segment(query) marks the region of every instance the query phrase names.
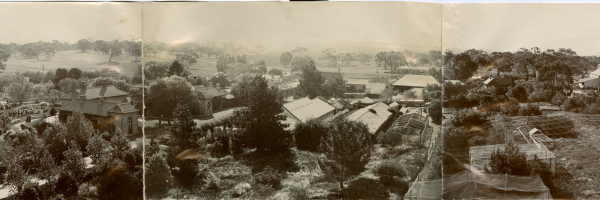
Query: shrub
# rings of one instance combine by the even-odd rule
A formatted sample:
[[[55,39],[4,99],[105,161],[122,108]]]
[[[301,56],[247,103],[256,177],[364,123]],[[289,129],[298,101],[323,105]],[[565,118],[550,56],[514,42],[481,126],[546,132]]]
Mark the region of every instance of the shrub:
[[[56,183],[55,188],[55,193],[64,195],[66,197],[74,196],[78,195],[78,185],[76,179],[67,173],[63,172],[64,173],[61,173]]]
[[[363,177],[350,181],[350,185],[341,192],[345,197],[355,199],[384,199],[388,198],[389,194],[383,185],[379,182],[375,180]]]
[[[380,182],[385,186],[399,186],[397,185],[405,186],[407,187],[406,183],[401,180],[407,175],[401,163],[388,160],[385,161],[384,161],[380,164],[374,169],[373,173],[379,177]]]
[[[146,163],[145,172],[146,176],[145,177],[145,182],[146,190],[151,194],[157,192],[163,192],[169,190],[170,181],[172,181],[170,169],[166,161],[161,154],[154,154]]]
[[[514,101],[510,101],[502,105],[501,109],[501,113],[507,115],[512,116],[516,116],[519,114],[519,110],[521,107],[518,102]]]
[[[316,152],[318,147],[320,143],[321,138],[326,136],[328,129],[325,123],[317,119],[310,119],[305,122],[298,123],[295,128],[293,133],[294,133],[295,142],[297,149],[311,151]]]
[[[457,127],[462,126],[474,125],[478,125],[483,123],[487,121],[487,114],[473,110],[474,109],[462,109],[455,112],[454,113],[451,119],[452,124]]]
[[[279,186],[281,181],[284,177],[278,171],[274,170],[271,166],[268,166],[264,168],[264,170],[254,175],[255,181],[260,184],[270,185],[274,187],[278,187]]]
[[[600,114],[600,107],[597,103],[593,103],[591,104],[587,106],[586,106],[585,110],[582,111],[586,114]]]
[[[563,104],[567,99],[568,98],[564,95],[560,93],[559,93],[555,95],[554,96],[551,101],[552,104],[558,106],[563,105]]]
[[[444,145],[443,145],[445,149],[460,149],[464,148],[469,147],[469,135],[465,132],[463,131],[459,128],[454,127],[450,127],[450,128],[441,132],[444,134],[443,139]]]
[[[436,124],[441,124],[442,118],[442,104],[440,99],[434,99],[430,105],[429,110],[430,113],[429,114],[432,118],[432,122]]]
[[[538,106],[534,104],[529,104],[526,106],[524,106],[519,109],[519,116],[531,116],[542,115],[542,111],[540,110],[539,106]]]
[[[505,146],[504,150],[498,149],[494,150],[490,156],[489,168],[485,166],[485,171],[489,173],[500,174],[504,174],[525,176],[530,175],[530,169],[527,163],[527,157],[525,153],[520,151],[520,149],[516,143],[509,141]]]
[[[57,111],[53,106],[50,110],[49,114],[51,115],[49,116],[54,116],[57,112]]]
[[[377,137],[377,139],[378,143],[382,145],[384,147],[392,147],[402,141],[402,132],[401,128],[394,127],[389,129],[385,132],[380,132]]]
[[[522,85],[518,85],[514,87],[509,87],[509,88],[506,95],[518,101],[519,102],[525,102],[527,101],[527,97],[528,95],[526,90]]]

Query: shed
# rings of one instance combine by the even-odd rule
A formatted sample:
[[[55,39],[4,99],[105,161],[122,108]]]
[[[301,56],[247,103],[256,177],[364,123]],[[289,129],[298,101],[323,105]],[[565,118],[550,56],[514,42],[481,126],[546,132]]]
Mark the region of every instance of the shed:
[[[576,82],[580,88],[595,88],[595,89],[599,87],[600,85],[600,78],[596,77],[590,77],[588,78],[580,79],[580,80]]]
[[[484,166],[489,162],[491,154],[497,149],[504,150],[505,146],[504,144],[497,144],[499,145],[475,146],[471,146],[469,152],[470,158],[470,162],[471,166],[483,171]],[[528,161],[529,160],[533,159],[533,155],[535,155],[541,160],[549,164],[550,164],[552,173],[556,172],[555,171],[555,156],[545,145],[537,143],[539,144],[518,144],[520,151],[526,153]]]

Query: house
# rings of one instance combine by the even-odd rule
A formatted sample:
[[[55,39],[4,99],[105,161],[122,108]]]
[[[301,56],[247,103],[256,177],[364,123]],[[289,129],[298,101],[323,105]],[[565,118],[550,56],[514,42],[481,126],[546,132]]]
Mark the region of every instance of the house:
[[[105,86],[97,87],[85,88],[87,96],[85,97],[89,100],[98,100],[102,96],[106,101],[117,102],[121,103],[128,102],[129,93],[118,89],[113,85],[103,85]],[[80,96],[81,89],[76,89],[75,91],[66,94],[61,97],[61,100],[56,102],[56,105],[64,105],[74,99],[78,99]],[[82,81],[82,86],[86,85],[86,81]]]
[[[213,109],[219,109],[223,108],[223,103],[227,98],[227,92],[221,89],[214,87],[211,81],[208,86],[198,86],[194,87],[194,91],[197,92],[200,104],[199,109],[200,115],[209,115],[213,114]],[[232,97],[234,96],[230,96],[230,98]]]
[[[366,92],[368,96],[377,97],[381,96],[385,90],[388,84],[388,83],[369,82],[369,83],[366,84]]]
[[[335,108],[335,114],[336,114],[341,111],[346,110],[352,110],[354,107],[347,101],[343,99],[333,99],[332,97],[332,100],[329,100],[328,103]]]
[[[374,135],[382,131],[386,131],[389,126],[393,121],[391,117],[392,113],[388,110],[389,106],[381,102],[379,103],[373,104],[357,110],[345,118],[351,121],[357,121],[366,124],[369,129],[369,132]]]
[[[302,80],[304,79],[299,75],[295,74],[290,74],[292,75],[288,75],[282,76],[282,82],[292,82]]]
[[[271,87],[277,88],[279,91],[281,95],[283,95],[284,98],[287,98],[294,95],[298,86],[299,86],[300,82],[296,80],[297,81],[293,81],[277,83]]]
[[[497,89],[498,93],[504,93],[509,89],[507,88],[511,87],[515,85],[515,80],[512,78],[491,78],[491,77],[484,81],[484,83],[486,88],[494,86],[492,87],[495,87]]]
[[[284,114],[289,118],[291,118],[296,121],[303,122],[311,118],[319,119],[321,120],[334,115],[335,109],[336,108],[319,98],[310,99],[306,97],[284,104],[283,106],[284,110]]]
[[[345,82],[345,87],[347,92],[352,93],[362,93],[366,91],[366,85],[368,84],[369,80],[363,79],[347,79]]]
[[[117,128],[129,134],[134,134],[139,133],[138,118],[138,110],[128,103],[124,102],[120,99],[113,100],[107,99],[104,95],[108,90],[108,86],[104,85],[98,90],[87,90],[86,92],[85,84],[82,84],[78,98],[74,98],[69,101],[62,101],[63,105],[58,108],[59,114],[59,119],[62,121],[66,121],[67,117],[74,112],[81,111],[85,116],[91,122],[95,129],[100,130],[100,132],[108,131],[111,132],[116,131]],[[95,99],[87,98],[89,96]]]
[[[275,85],[283,82],[282,76],[278,75],[262,75],[262,77],[266,80],[269,87],[271,87],[275,86]]]
[[[401,93],[407,90],[415,88],[424,88],[428,86],[426,85],[433,84],[440,84],[433,76],[427,75],[405,75],[397,81],[396,82],[392,84],[395,90]]]
[[[600,78],[600,69],[598,69],[590,73],[590,78],[594,77],[595,78]]]
[[[598,89],[600,86],[600,78],[596,77],[591,77],[587,78],[581,79],[580,80],[576,82],[580,88],[591,88]]]

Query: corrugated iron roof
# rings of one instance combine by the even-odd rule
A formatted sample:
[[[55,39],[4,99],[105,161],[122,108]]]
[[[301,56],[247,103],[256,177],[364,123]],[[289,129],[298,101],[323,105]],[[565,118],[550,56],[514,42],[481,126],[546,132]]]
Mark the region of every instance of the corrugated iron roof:
[[[405,75],[400,79],[393,84],[394,86],[398,86],[419,87],[425,87],[429,84],[438,84],[439,86],[439,82],[433,77],[429,75]]]
[[[358,121],[364,123],[368,126],[369,130],[374,135],[376,132],[386,120],[388,120],[392,113],[388,111],[389,107],[385,104],[380,102],[380,103],[375,104],[367,106],[356,111],[347,117],[348,120],[354,121]]]
[[[130,105],[126,103],[120,103],[122,104],[110,102],[100,102],[97,100],[83,100],[85,101],[78,100],[74,100],[69,103],[62,106],[58,108],[58,110],[71,111],[69,112],[81,111],[85,114],[95,115],[102,116],[110,116],[108,112],[122,113],[126,113],[137,112],[138,110],[134,108]]]
[[[130,94],[126,92],[118,89],[113,85],[107,85],[109,86],[95,87],[85,89],[85,91],[86,99],[93,100],[93,99],[97,99],[101,96],[104,96],[105,98],[112,97],[123,96],[127,96]],[[76,93],[70,93],[63,96],[62,99],[68,99],[79,98],[79,95],[80,89],[76,89]]]
[[[347,79],[346,81],[346,85],[367,85],[368,82],[369,84],[369,80],[365,79]]]
[[[287,103],[282,106],[298,119],[303,122],[310,118],[317,118],[322,116],[334,110],[335,108],[319,98],[310,99],[306,97]]]
[[[370,82],[366,84],[366,90],[367,90],[369,94],[382,94],[386,87],[386,83],[372,83]]]
[[[218,88],[211,87],[199,86],[195,86],[194,89],[196,91],[200,94],[199,97],[200,98],[210,98],[218,96],[223,96],[227,94],[225,91],[217,89]]]

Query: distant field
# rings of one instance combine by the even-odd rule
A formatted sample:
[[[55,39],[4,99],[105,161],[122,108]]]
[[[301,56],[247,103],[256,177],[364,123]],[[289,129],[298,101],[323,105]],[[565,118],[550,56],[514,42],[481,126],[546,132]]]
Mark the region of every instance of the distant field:
[[[362,64],[357,62],[353,63],[349,66],[340,63],[340,61],[336,67],[328,67],[328,61],[315,60],[317,69],[324,72],[337,72],[339,68],[343,72],[351,73],[358,71],[368,73],[382,73],[385,71],[390,71],[377,66],[374,60],[366,64]],[[217,72],[216,69],[216,59],[213,55],[210,59],[205,56],[196,60],[199,62],[190,66],[189,70],[194,76],[208,77]],[[274,54],[262,54],[258,55],[254,54],[247,54],[247,61],[257,61],[264,60],[268,69],[275,68],[281,69],[284,72],[291,72],[291,67],[289,66],[283,67],[279,62],[280,55]],[[166,53],[161,53],[154,56],[149,55],[144,58],[144,62],[155,61],[163,62],[166,61],[171,61],[175,59],[175,55],[170,55]],[[416,69],[427,70],[432,66],[428,66],[426,67],[401,67],[408,69]],[[313,60],[317,58],[313,56]]]
[[[94,70],[99,70],[105,68],[111,68],[121,72],[121,74],[132,76],[137,68],[143,62],[133,62],[135,57],[126,55],[118,56],[113,58],[110,64],[107,63],[109,59],[108,55],[103,55],[100,53],[96,53],[92,51],[87,51],[85,54],[78,51],[66,51],[64,52],[58,52],[49,60],[44,56],[40,56],[39,60],[35,59],[25,59],[19,55],[16,57],[10,57],[7,62],[3,62],[7,65],[6,71],[9,72],[38,71],[42,71],[42,65],[44,68],[43,72],[50,70],[55,70],[58,68],[78,68],[83,71]],[[141,61],[141,56],[137,59]]]

